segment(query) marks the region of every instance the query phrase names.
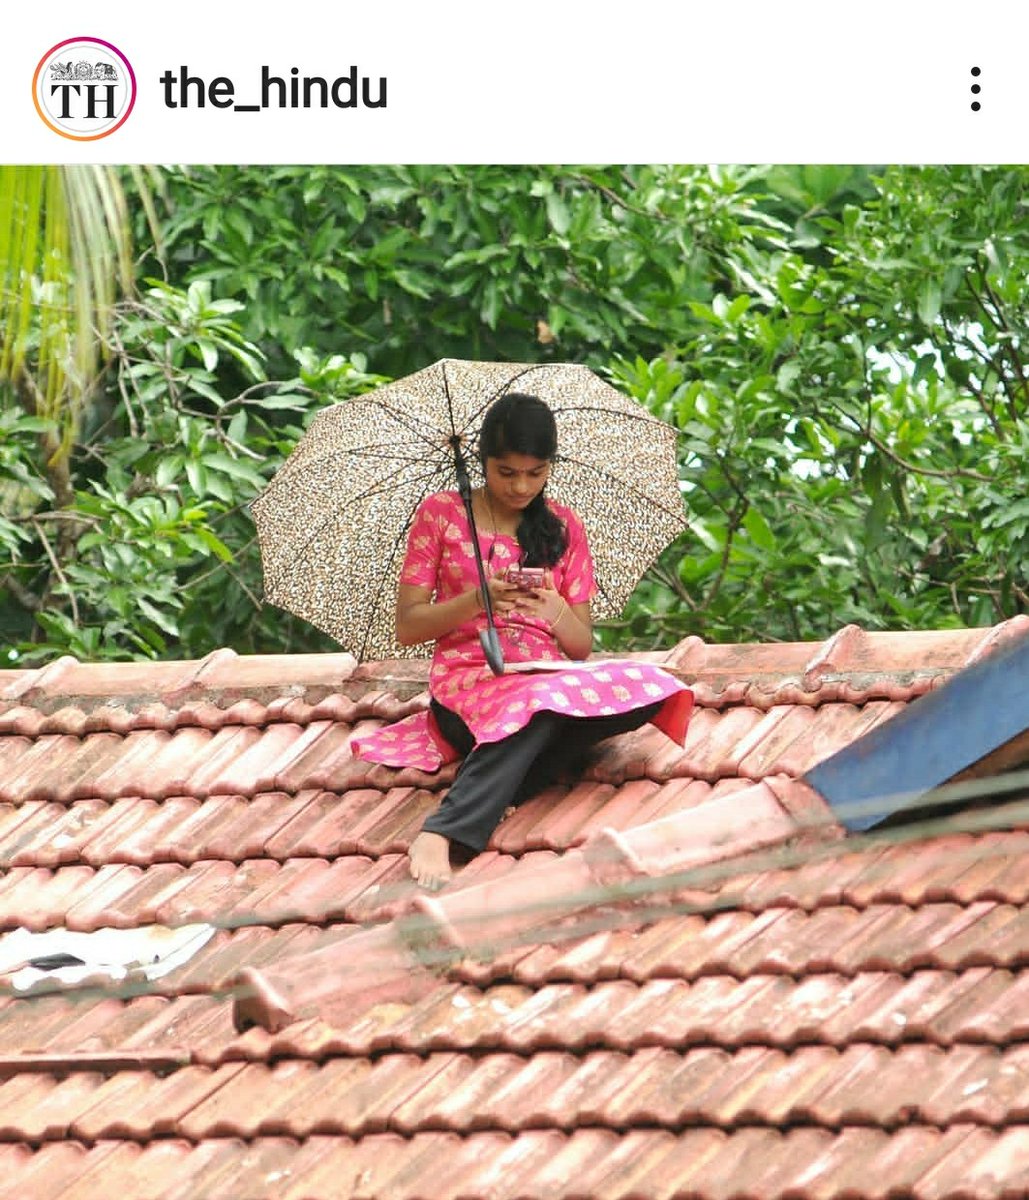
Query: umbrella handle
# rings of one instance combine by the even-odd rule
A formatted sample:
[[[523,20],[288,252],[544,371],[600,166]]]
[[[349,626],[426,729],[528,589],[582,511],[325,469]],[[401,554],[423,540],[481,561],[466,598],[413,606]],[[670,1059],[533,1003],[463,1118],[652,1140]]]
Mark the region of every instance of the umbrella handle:
[[[505,669],[503,655],[495,625],[490,621],[487,629],[480,631],[479,638],[488,664],[494,675],[502,675]]]

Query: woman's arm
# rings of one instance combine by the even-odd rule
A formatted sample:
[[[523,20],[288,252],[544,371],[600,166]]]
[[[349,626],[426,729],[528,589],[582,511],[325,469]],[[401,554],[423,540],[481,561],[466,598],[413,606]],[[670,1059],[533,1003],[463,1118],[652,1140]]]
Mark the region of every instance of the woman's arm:
[[[573,659],[585,660],[592,651],[592,622],[589,603],[569,604],[564,600],[564,608],[559,611],[556,618],[551,624],[551,628],[563,652]]]
[[[435,603],[431,600],[433,589],[422,586],[400,584],[398,588],[395,622],[396,639],[402,645],[415,645],[439,639],[459,626],[472,620],[484,610],[478,588],[471,589],[448,600]],[[519,588],[493,576],[488,582],[492,606],[495,613],[506,613],[512,610]]]
[[[437,640],[458,626],[473,619],[481,609],[477,589],[470,590],[443,602],[435,604],[431,603],[432,589],[420,586],[400,584],[398,588],[395,623],[396,638],[399,644],[406,646]]]
[[[554,590],[554,573],[549,571],[545,579],[545,591],[540,593],[543,602],[540,614],[550,627],[562,651],[571,658],[581,660],[588,657],[592,649],[592,622],[589,599],[596,591],[592,558],[581,519],[572,510],[566,509],[563,513],[567,534],[567,543],[561,562],[563,595]]]

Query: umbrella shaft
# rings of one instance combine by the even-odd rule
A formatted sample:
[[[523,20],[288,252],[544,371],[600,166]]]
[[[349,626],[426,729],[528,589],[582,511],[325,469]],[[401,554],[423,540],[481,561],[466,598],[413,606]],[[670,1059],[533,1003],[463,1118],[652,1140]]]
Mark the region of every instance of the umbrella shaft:
[[[488,628],[479,636],[488,662],[495,676],[503,673],[503,658],[495,623],[493,610],[472,507],[471,485],[459,443],[455,440],[453,444],[457,487],[467,516],[481,595]]]

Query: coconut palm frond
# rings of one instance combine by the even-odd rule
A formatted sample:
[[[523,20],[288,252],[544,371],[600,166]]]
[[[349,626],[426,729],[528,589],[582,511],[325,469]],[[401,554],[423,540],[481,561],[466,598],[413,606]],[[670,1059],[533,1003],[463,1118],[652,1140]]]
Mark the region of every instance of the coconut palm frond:
[[[0,379],[14,378],[22,369],[28,344],[33,302],[32,289],[23,282],[32,278],[37,262],[43,187],[46,168],[0,167]],[[36,219],[26,220],[26,213],[37,213]]]
[[[133,288],[131,227],[125,195],[116,169],[107,165],[0,166],[0,379],[15,383],[29,396],[38,415],[55,419],[61,432],[57,455],[68,454],[104,354],[116,299]]]

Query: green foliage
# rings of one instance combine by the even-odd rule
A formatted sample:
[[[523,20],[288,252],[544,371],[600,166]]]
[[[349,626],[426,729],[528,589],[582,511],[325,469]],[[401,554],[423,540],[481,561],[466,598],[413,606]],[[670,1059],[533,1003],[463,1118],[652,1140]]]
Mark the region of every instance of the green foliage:
[[[717,641],[823,638],[850,620],[875,629],[988,624],[1029,608],[1023,565],[1029,551],[1029,510],[1022,481],[1029,440],[1025,317],[1029,277],[1026,169],[973,167],[296,167],[194,167],[164,172],[159,248],[150,247],[151,209],[140,199],[132,215],[142,252],[135,288],[116,308],[96,361],[106,361],[63,474],[51,456],[58,427],[13,380],[0,393],[0,639],[11,662],[35,662],[62,652],[85,658],[198,657],[223,644],[249,653],[330,649],[330,642],[302,622],[261,604],[261,567],[248,505],[288,455],[316,411],[444,357],[588,362],[680,430],[680,470],[691,530],[656,563],[622,617],[599,633],[606,648],[652,648],[692,633]],[[32,305],[18,353],[37,367],[39,315]]]
[[[751,245],[785,232],[746,188],[748,173],[686,167],[371,166],[349,167],[194,168],[169,182],[176,213],[164,231],[163,258],[177,278],[208,280],[219,293],[246,303],[241,325],[249,338],[268,347],[273,371],[285,371],[284,348],[309,344],[328,354],[347,346],[366,353],[374,369],[396,378],[443,357],[529,361],[552,359],[605,364],[616,347],[658,355],[689,327],[688,301],[710,298],[713,278],[744,278]]]
[[[1029,607],[1023,566],[1029,556],[1029,508],[1022,499],[1027,438],[1024,312],[1029,295],[1029,227],[1024,219],[1024,172],[967,168],[894,169],[883,175],[872,198],[817,217],[819,254],[808,255],[807,238],[754,258],[755,288],[691,306],[698,322],[693,334],[664,359],[618,361],[615,375],[635,396],[682,429],[682,473],[692,520],[691,535],[664,554],[655,574],[664,586],[637,601],[657,619],[629,627],[658,644],[691,631],[713,639],[805,639],[824,636],[851,620],[875,629],[990,624]]]
[[[221,643],[256,652],[269,644],[288,644],[299,623],[260,605],[260,564],[247,507],[293,447],[317,408],[379,383],[381,378],[364,373],[361,357],[321,361],[309,352],[301,354],[297,378],[273,384],[264,378],[261,350],[245,338],[231,318],[240,306],[233,300],[211,300],[209,285],[197,280],[186,289],[154,283],[139,301],[122,305],[114,333],[117,369],[105,406],[97,406],[72,463],[76,485],[73,505],[58,512],[48,511],[52,493],[39,473],[38,448],[31,440],[45,423],[6,411],[0,467],[9,489],[17,484],[20,509],[0,521],[0,540],[9,555],[7,585],[23,602],[20,610],[5,606],[3,633],[17,662],[33,663],[63,652],[86,658],[201,657]]]
[[[129,290],[132,283],[130,226],[124,193],[117,169],[101,165],[0,165],[0,380],[28,393],[33,414],[52,422],[46,433],[48,455],[54,459],[66,459],[76,435],[79,418],[87,406],[119,289]],[[149,206],[149,192],[144,171],[130,169],[146,213]]]

